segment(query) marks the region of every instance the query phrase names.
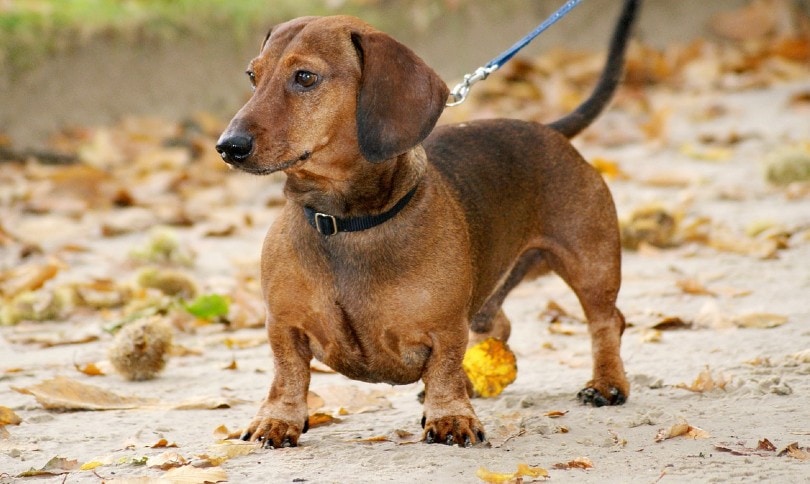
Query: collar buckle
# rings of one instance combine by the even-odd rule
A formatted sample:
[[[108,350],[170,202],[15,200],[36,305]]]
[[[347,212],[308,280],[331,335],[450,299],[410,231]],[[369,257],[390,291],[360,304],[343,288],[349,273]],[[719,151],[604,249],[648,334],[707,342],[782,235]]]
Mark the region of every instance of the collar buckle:
[[[331,215],[317,212],[316,211],[314,219],[314,223],[315,227],[320,234],[325,236],[329,236],[334,235],[339,232],[336,217]]]

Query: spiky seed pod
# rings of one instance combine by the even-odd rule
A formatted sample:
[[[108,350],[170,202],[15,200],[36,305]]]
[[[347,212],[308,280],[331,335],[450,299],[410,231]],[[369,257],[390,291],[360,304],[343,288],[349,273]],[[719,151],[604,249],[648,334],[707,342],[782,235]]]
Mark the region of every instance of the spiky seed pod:
[[[160,316],[154,316],[127,324],[117,333],[108,351],[108,357],[115,369],[128,380],[138,381],[151,379],[164,369],[172,342],[172,329]]]

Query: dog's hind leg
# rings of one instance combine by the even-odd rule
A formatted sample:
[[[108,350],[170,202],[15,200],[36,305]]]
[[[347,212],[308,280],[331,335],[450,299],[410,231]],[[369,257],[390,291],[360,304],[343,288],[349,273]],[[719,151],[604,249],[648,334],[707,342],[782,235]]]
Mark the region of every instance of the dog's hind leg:
[[[618,251],[618,240],[609,237],[598,240],[591,239],[591,245],[577,249],[576,245],[569,245],[567,250],[551,251],[546,255],[550,268],[564,279],[576,294],[587,318],[592,347],[593,365],[592,378],[578,394],[578,398],[584,403],[599,406],[624,404],[629,394],[629,387],[620,353],[620,340],[625,327],[624,317],[616,306],[616,302],[621,282],[620,255],[611,253]]]
[[[544,263],[540,250],[532,249],[522,254],[511,270],[509,274],[503,282],[487,300],[475,315],[471,318],[469,344],[471,346],[492,336],[503,341],[507,341],[511,332],[511,324],[501,307],[506,297],[518,284],[529,276],[547,271],[547,267]]]

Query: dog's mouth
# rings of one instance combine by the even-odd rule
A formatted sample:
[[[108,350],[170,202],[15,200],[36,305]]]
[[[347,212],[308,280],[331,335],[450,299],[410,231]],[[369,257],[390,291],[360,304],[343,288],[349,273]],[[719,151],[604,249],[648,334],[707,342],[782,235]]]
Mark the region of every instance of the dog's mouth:
[[[247,162],[240,163],[225,162],[232,168],[238,169],[245,172],[256,175],[268,175],[280,171],[284,171],[295,167],[305,162],[311,157],[312,152],[308,150],[296,158],[286,160],[279,163],[278,164],[266,165],[262,163],[256,164],[250,163],[248,158]]]

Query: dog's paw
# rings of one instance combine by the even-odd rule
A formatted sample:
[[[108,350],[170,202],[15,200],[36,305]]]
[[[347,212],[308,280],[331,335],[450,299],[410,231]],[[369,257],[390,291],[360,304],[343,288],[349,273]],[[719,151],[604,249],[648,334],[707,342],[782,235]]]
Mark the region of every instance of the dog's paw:
[[[483,427],[476,417],[465,416],[448,416],[426,422],[425,416],[422,420],[422,425],[424,429],[423,439],[427,444],[439,443],[449,445],[457,445],[461,447],[471,447],[472,445],[484,442],[486,439]]]
[[[615,387],[609,387],[608,391],[603,393],[592,386],[588,386],[578,392],[577,397],[583,404],[589,404],[595,407],[599,407],[611,405],[620,405],[625,403],[627,399],[627,394]]]
[[[264,448],[269,449],[293,447],[298,446],[298,442],[300,435],[308,430],[308,421],[305,421],[303,426],[298,426],[282,420],[258,417],[254,419],[240,438],[245,441],[260,442]]]

